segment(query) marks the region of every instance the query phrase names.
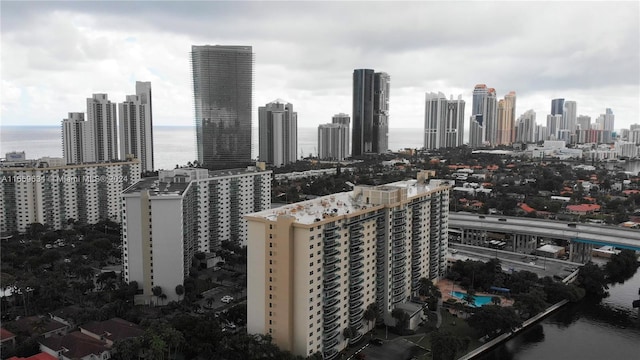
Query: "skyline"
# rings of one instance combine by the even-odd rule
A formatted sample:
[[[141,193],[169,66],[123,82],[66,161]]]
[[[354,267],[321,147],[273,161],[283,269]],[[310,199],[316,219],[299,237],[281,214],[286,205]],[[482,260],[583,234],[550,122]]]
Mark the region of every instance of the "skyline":
[[[551,111],[551,99],[560,98],[577,102],[577,115],[589,115],[593,121],[609,107],[616,116],[616,130],[640,122],[640,11],[639,2],[461,3],[422,2],[418,3],[223,3],[197,2],[187,5],[171,2],[90,2],[1,2],[2,56],[2,125],[59,125],[69,112],[83,111],[86,99],[96,93],[107,93],[112,101],[123,102],[136,81],[151,81],[154,88],[154,124],[194,126],[194,119],[189,51],[192,45],[251,45],[255,54],[255,90],[252,109],[253,127],[257,126],[258,105],[281,97],[296,105],[300,127],[313,127],[330,122],[333,115],[342,112],[352,116],[352,70],[370,68],[383,70],[392,77],[389,116],[389,128],[424,128],[425,93],[441,92],[470,104],[474,85],[483,83],[496,89],[498,99],[514,90],[517,95],[516,118],[533,108],[539,125]],[[378,17],[365,17],[354,22],[354,17],[363,12],[386,14],[380,27]],[[273,20],[282,17],[298,19],[297,25]],[[469,127],[470,108],[465,111],[465,132]],[[469,22],[470,16],[484,21]]]

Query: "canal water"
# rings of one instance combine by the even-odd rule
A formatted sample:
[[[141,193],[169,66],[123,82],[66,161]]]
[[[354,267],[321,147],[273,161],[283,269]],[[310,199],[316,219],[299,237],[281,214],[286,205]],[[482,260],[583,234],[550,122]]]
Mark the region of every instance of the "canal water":
[[[577,359],[581,360],[632,359],[640,359],[640,322],[637,309],[632,309],[632,302],[640,298],[640,269],[633,277],[624,283],[611,286],[609,290],[610,296],[599,303],[589,303],[571,304],[534,326],[477,359],[485,360],[522,360]]]

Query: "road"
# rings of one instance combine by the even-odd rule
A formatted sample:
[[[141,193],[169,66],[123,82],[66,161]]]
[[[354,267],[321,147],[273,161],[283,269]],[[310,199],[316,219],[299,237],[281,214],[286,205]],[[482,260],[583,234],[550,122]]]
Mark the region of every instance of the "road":
[[[449,242],[449,248],[454,250],[455,254],[452,253],[453,257],[462,260],[465,258],[484,261],[497,257],[501,262],[504,272],[525,270],[533,272],[537,274],[541,277],[558,275],[564,278],[577,268],[583,264],[566,261],[516,253],[488,248],[466,245]]]

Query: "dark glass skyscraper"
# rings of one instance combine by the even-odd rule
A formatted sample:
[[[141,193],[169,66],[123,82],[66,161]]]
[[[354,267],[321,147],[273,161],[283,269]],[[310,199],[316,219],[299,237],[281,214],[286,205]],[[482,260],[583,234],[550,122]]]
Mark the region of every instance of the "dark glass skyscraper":
[[[557,99],[552,99],[551,106],[551,115],[563,115],[564,105],[564,98],[559,98]]]
[[[374,70],[368,69],[355,69],[353,75],[353,116],[352,139],[352,156],[356,156],[368,153],[382,153],[388,150],[389,93],[390,91],[390,78],[388,74],[384,73],[374,73]]]
[[[251,133],[252,118],[253,72],[254,57],[251,46],[238,46],[206,45],[204,46],[192,46],[191,59],[193,78],[197,152],[198,160],[203,167],[210,169],[219,169],[243,167],[251,162],[251,148],[252,144]]]

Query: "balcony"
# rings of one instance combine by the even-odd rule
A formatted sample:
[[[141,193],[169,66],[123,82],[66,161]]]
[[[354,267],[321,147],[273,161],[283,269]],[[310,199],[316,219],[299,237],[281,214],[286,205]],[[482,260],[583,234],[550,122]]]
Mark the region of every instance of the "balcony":
[[[361,299],[364,295],[362,292],[357,292],[359,293],[354,294],[356,295],[350,296],[350,300],[353,301]]]
[[[325,257],[324,266],[329,266],[337,263],[340,261],[340,257],[338,256],[335,256],[331,257]]]
[[[331,257],[340,254],[340,251],[334,248],[325,252],[325,257]]]
[[[396,304],[402,302],[405,298],[404,294],[402,294],[392,297],[392,304]]]
[[[333,348],[329,350],[324,352],[323,353],[323,359],[326,360],[332,360],[336,358],[339,354],[338,350],[337,350]],[[332,347],[336,345],[337,344],[337,340],[336,339],[336,343],[331,346]],[[328,348],[330,346],[324,346]]]
[[[392,277],[392,281],[393,283],[397,282],[402,281],[404,280],[404,276],[403,274],[400,274],[396,275]]]
[[[335,322],[331,324],[327,324],[325,323],[323,327],[325,333],[329,333],[337,329],[340,325],[339,323]]]
[[[394,262],[397,261],[401,261],[406,259],[407,257],[406,252],[404,252],[402,253],[397,255],[393,255],[392,259]]]
[[[334,240],[330,241],[326,241],[325,239],[323,246],[324,244],[324,247],[325,251],[329,251],[327,250],[333,249],[338,246],[339,246],[339,244],[338,242]]]
[[[406,221],[404,218],[402,219],[395,220],[394,218],[393,225],[394,227],[399,226],[401,226],[406,225]]]
[[[329,284],[324,286],[324,290],[327,291],[333,290],[334,289],[340,286],[340,283],[336,281],[333,281]]]
[[[340,294],[340,291],[334,290],[332,291],[327,292],[324,298],[325,302],[334,298]]]
[[[352,285],[349,290],[350,294],[359,292],[363,290],[364,286],[362,285]],[[358,279],[361,282],[365,281],[364,280],[362,277]]]
[[[337,339],[335,338],[339,335],[340,331],[336,330],[333,331],[325,334],[323,338],[326,344],[327,343],[332,341],[330,340]],[[335,346],[334,344],[333,346]]]
[[[352,288],[356,287],[361,286],[360,284],[364,282],[364,279],[362,278],[358,278],[358,279],[351,281],[350,284]]]
[[[364,251],[365,250],[361,247],[356,250],[352,250],[350,253],[352,262],[353,261],[359,261],[355,259],[358,257],[359,254],[359,257],[364,257],[361,255]]]
[[[350,233],[350,238],[353,242],[353,240],[357,240],[361,239],[364,235],[360,232]]]
[[[326,225],[324,229],[325,233],[325,234],[332,231],[338,230],[340,228],[334,223],[330,223]]]
[[[350,316],[349,318],[350,324],[358,323],[357,322],[361,320],[365,311],[365,309],[361,307],[350,312]]]
[[[393,262],[392,268],[394,269],[396,268],[405,267],[406,265],[406,263],[401,261],[396,261],[398,262]]]
[[[406,249],[405,248],[404,246],[394,246],[392,251],[393,255],[404,254]]]
[[[333,273],[329,275],[328,275],[325,273],[326,278],[325,276],[324,282],[323,282],[325,286],[329,285],[340,278],[340,275]]]
[[[392,296],[394,296],[403,295],[405,292],[404,286],[401,287],[403,288],[399,288],[392,291]]]
[[[323,306],[324,309],[328,309],[339,303],[339,299],[335,298],[332,299],[324,301]]]
[[[364,229],[364,226],[361,224],[356,224],[352,225],[350,229],[354,231],[359,231]]]
[[[351,270],[350,275],[352,280],[353,279],[358,278],[364,274],[364,271],[360,270]]]
[[[324,312],[324,316],[327,317],[328,317],[337,313],[340,309],[341,308],[337,306],[333,306],[333,307],[325,309]]]
[[[352,248],[359,247],[364,245],[364,241],[359,238],[353,239],[355,238],[352,238],[350,244],[350,248]]]
[[[350,310],[355,310],[359,308],[363,305],[364,302],[362,300],[358,300],[356,301],[351,301],[349,307]]]
[[[360,269],[364,267],[364,263],[361,261],[357,261],[359,262],[354,262],[351,264],[351,268],[352,272],[354,270]]]
[[[405,274],[406,270],[404,266],[402,267],[394,268],[392,271],[392,275],[394,275]]]
[[[340,319],[340,315],[338,314],[334,314],[336,315],[326,316],[324,318],[324,324],[325,326],[331,324],[336,323],[336,321]]]
[[[340,268],[340,267],[334,265],[332,266],[327,266],[324,270],[325,280],[327,280],[329,276],[334,274],[341,269]]]
[[[395,291],[399,289],[400,289],[404,288],[406,284],[405,283],[404,279],[403,277],[402,281],[393,282],[392,285],[392,290]]]

